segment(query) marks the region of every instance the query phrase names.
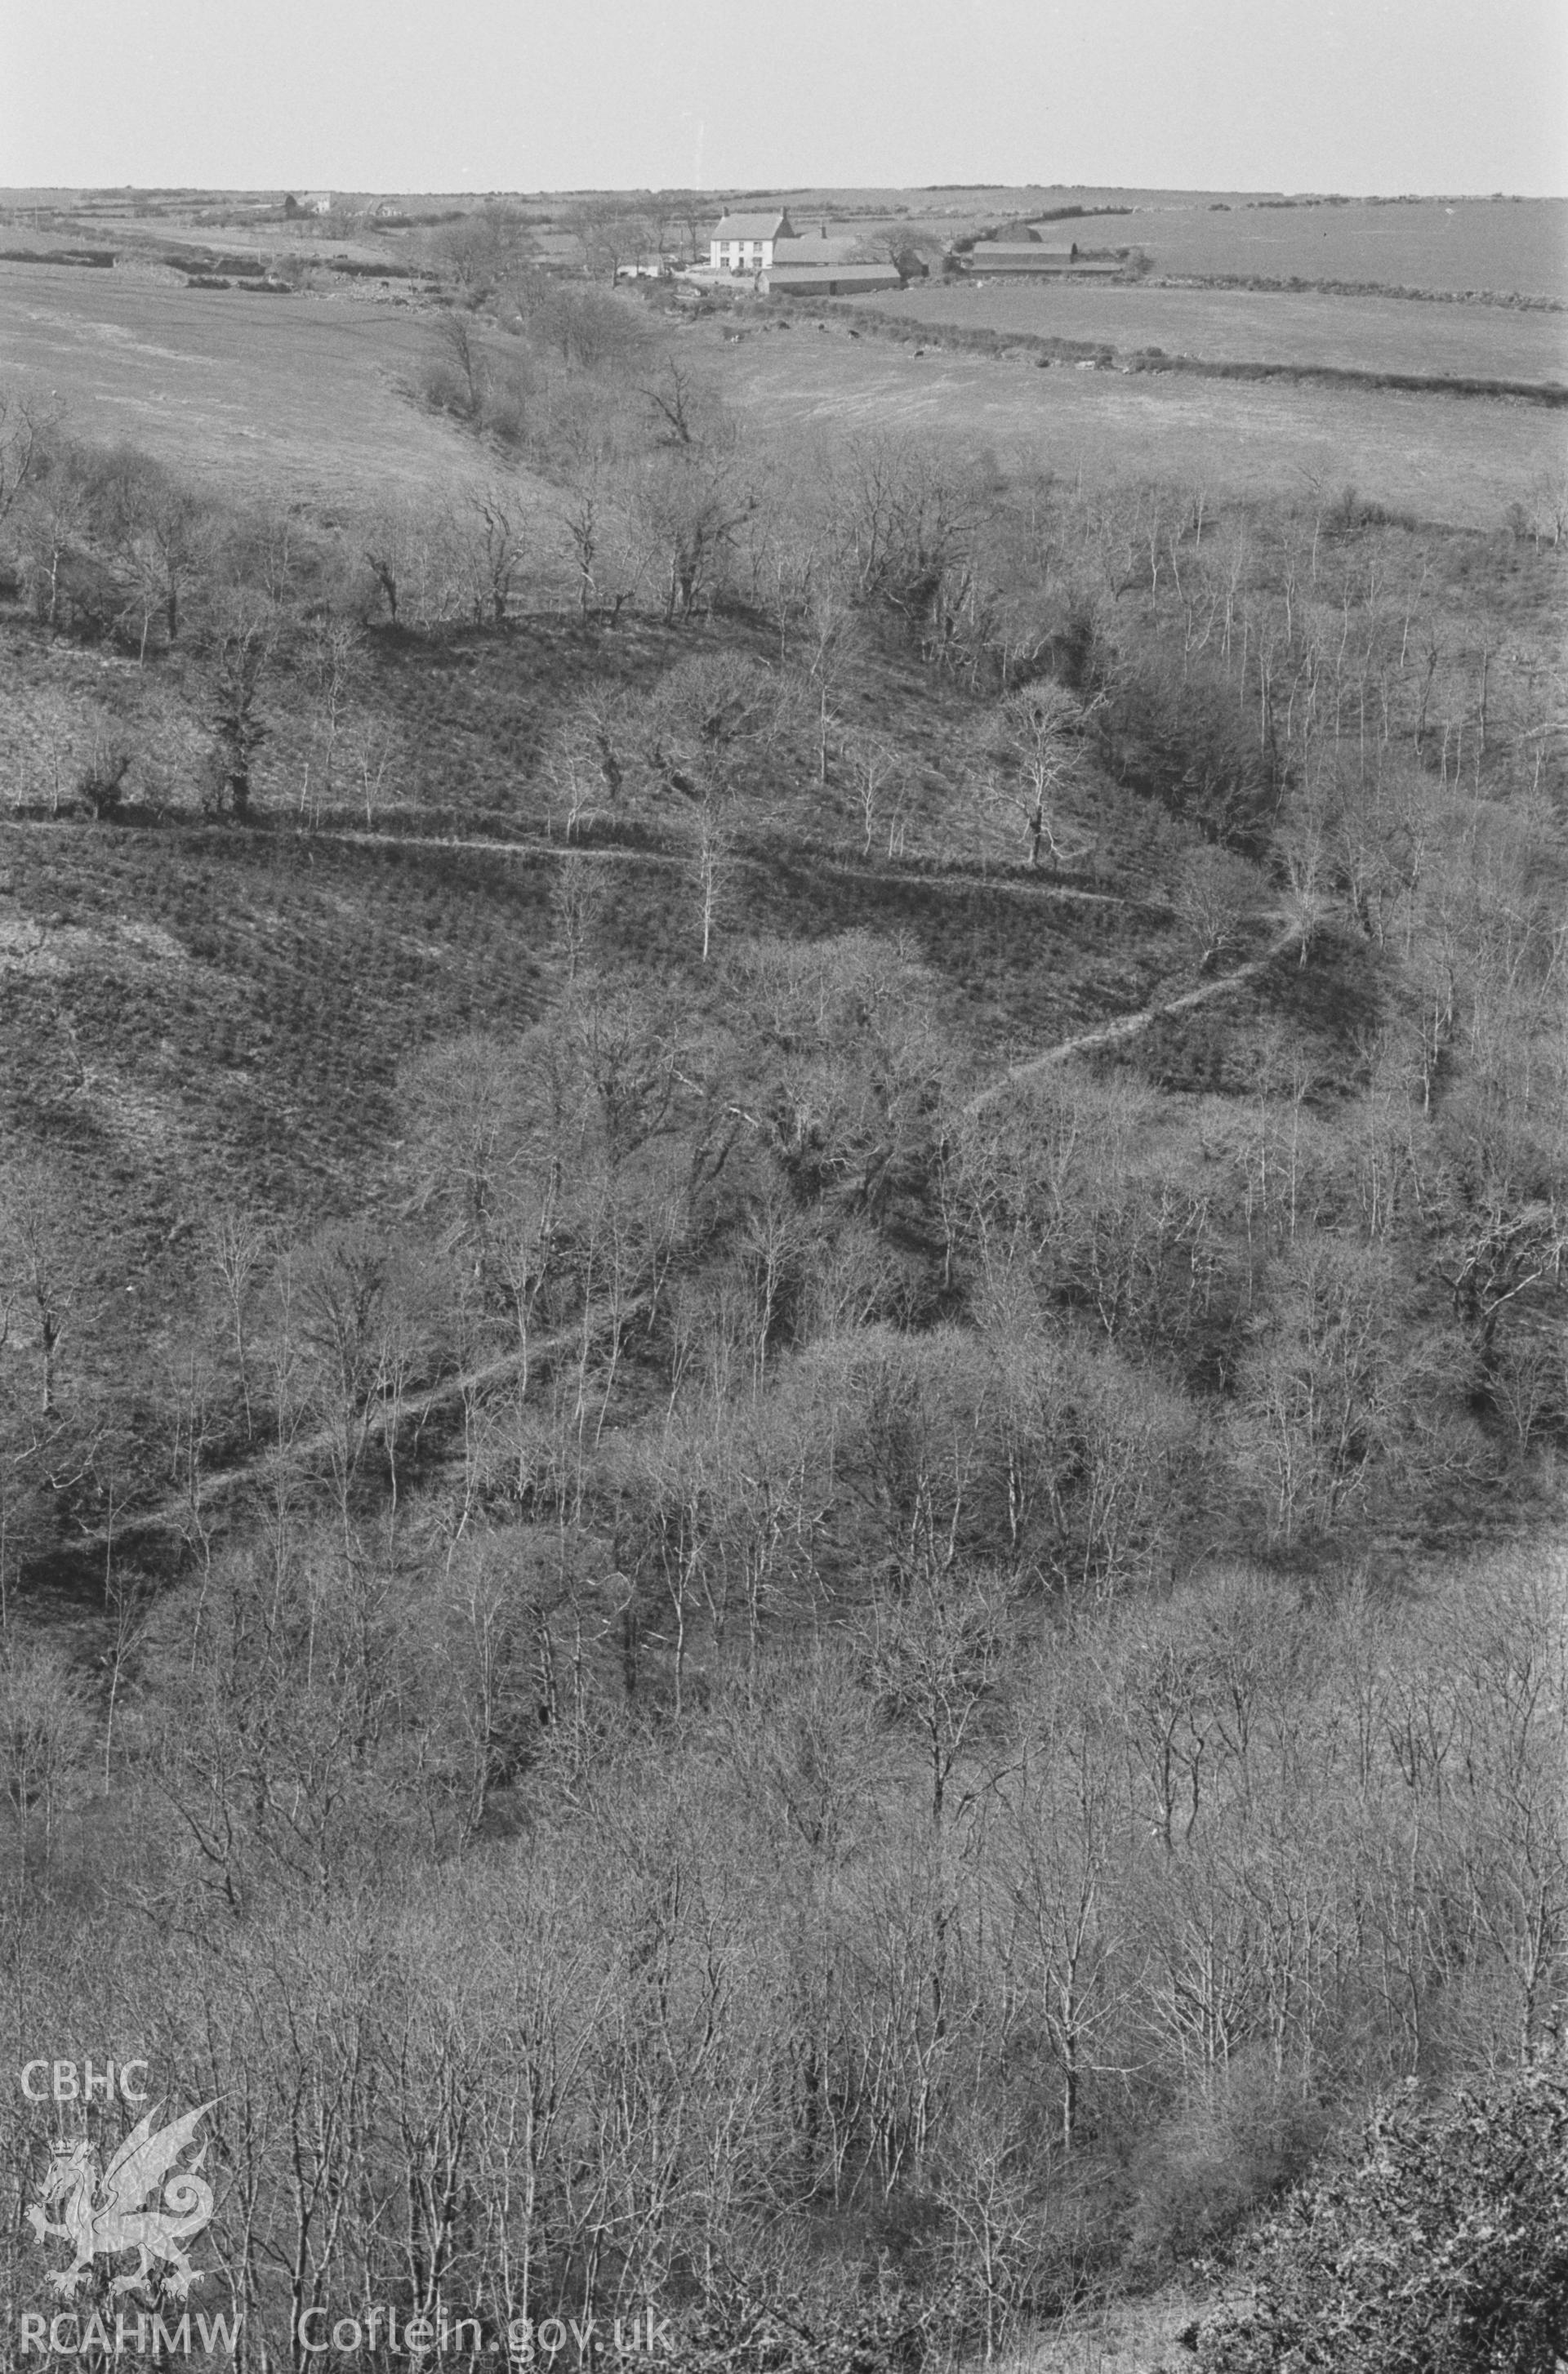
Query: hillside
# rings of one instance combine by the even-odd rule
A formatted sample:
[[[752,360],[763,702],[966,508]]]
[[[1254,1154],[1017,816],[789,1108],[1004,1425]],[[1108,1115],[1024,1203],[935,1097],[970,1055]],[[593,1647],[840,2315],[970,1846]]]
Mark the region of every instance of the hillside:
[[[1231,2318],[1267,2212],[1333,2170],[1391,2087],[1434,2105],[1552,2053],[1568,1882],[1558,1467],[1568,1423],[1562,506],[1546,455],[1421,508],[1333,480],[1084,467],[991,441],[979,408],[890,409],[847,333],[675,311],[551,276],[513,250],[455,302],[355,337],[278,333],[304,410],[253,468],[222,433],[109,441],[94,374],[66,407],[14,381],[0,422],[0,1732],[6,2049],[146,2059],[162,2094],[211,2110],[216,2251],[260,2366],[319,2311],[358,2326],[370,2302],[474,2321],[452,2364],[560,2317],[667,2319],[679,2368],[953,2366],[1099,2330],[1176,2346],[1160,2301],[1191,2299],[1215,2367],[1249,2365]],[[35,2197],[49,2112],[0,2134],[6,2181]],[[7,2314],[39,2289],[36,2243],[0,2242]]]

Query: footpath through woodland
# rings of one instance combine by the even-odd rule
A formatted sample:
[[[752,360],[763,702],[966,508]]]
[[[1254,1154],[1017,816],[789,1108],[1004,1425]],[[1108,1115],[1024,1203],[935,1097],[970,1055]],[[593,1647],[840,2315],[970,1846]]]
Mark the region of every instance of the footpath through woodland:
[[[1281,957],[1303,944],[1303,926],[1282,932],[1264,951],[1230,972],[1063,1040],[1015,1063],[964,1105],[966,1115],[979,1112],[1075,1057],[1127,1042],[1163,1018],[1202,1006],[1258,978]],[[572,1349],[584,1355],[595,1334],[611,1326],[623,1329],[648,1303],[643,1295],[618,1312],[572,1325],[416,1392],[385,1398],[362,1415],[361,1450],[510,1381],[525,1367]],[[342,1446],[338,1431],[323,1428],[273,1446],[252,1459],[195,1477],[184,1491],[129,1521],[125,1531],[201,1537],[205,1516],[246,1488],[263,1490],[330,1462]],[[569,850],[557,843],[453,837],[411,842],[407,836],[335,829],[312,836],[323,840],[365,846],[434,847],[501,856],[561,858],[570,853],[595,862],[677,867],[684,862],[679,853],[614,848]],[[1119,905],[1149,904],[1045,880],[984,880],[987,891]],[[928,887],[972,888],[982,876],[950,874],[890,874],[878,868],[876,878]],[[848,861],[815,860],[829,870],[850,876],[859,870]],[[101,1546],[107,1536],[100,1531],[83,1536],[88,1545]]]

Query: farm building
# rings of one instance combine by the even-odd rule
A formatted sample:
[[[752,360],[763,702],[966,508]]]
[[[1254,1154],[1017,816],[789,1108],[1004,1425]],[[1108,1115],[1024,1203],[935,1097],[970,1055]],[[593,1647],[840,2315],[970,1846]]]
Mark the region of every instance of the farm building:
[[[1032,241],[977,241],[967,259],[973,273],[1001,276],[1082,276],[1115,275],[1122,268],[1114,260],[1082,258],[1076,244],[1062,246]]]
[[[768,270],[773,263],[775,243],[796,238],[786,212],[729,214],[722,217],[710,240],[710,266],[711,270],[750,271]]]
[[[893,264],[836,261],[829,257],[797,262],[784,254],[762,275],[762,287],[769,295],[852,296],[903,285],[902,276]],[[816,243],[799,242],[802,247],[814,247]]]
[[[333,198],[331,192],[303,193],[297,197],[291,194],[285,198],[284,212],[287,217],[302,216],[324,216],[332,211]]]
[[[973,268],[990,271],[1020,271],[1060,272],[1071,269],[1078,257],[1077,244],[1048,244],[1033,240],[978,241],[970,256]]]

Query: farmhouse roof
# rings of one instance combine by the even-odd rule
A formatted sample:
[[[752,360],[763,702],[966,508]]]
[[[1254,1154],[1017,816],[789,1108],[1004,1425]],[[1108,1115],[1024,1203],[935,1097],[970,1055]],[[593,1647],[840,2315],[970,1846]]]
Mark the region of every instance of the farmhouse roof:
[[[989,258],[1020,258],[1037,262],[1053,260],[1069,262],[1078,254],[1077,244],[1048,244],[1037,241],[977,241],[973,253]]]
[[[803,236],[791,233],[775,241],[775,263],[782,264],[817,264],[861,260],[855,257],[854,251],[860,242],[852,236],[830,240],[824,235]]]
[[[722,217],[713,237],[723,241],[740,240],[748,241],[792,236],[786,212],[748,213],[726,214]]]

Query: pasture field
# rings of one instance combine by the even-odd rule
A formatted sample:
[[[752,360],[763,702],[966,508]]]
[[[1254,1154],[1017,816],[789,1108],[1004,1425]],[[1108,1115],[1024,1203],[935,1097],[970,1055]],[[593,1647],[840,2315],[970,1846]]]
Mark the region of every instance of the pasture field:
[[[1098,187],[974,185],[937,190],[789,190],[744,195],[746,205],[787,204],[800,227],[821,216],[842,232],[885,225],[949,239],[986,224],[1041,217],[1069,206],[1131,208],[1128,215],[1064,222],[1061,234],[1088,245],[1142,246],[1160,273],[1337,280],[1450,290],[1527,294],[1568,300],[1568,201],[1558,199],[1306,200],[1288,206],[1260,203],[1250,194]]]
[[[929,433],[993,452],[1001,464],[1040,468],[1085,483],[1187,478],[1221,496],[1262,499],[1355,486],[1362,498],[1433,523],[1491,529],[1543,474],[1562,468],[1568,444],[1563,415],[1530,405],[1308,384],[1234,382],[1167,375],[1035,368],[1031,362],[912,350],[846,335],[839,323],[819,335],[812,314],[799,313],[789,335],[760,334],[723,353],[731,401],[784,444],[892,429]]]
[[[1451,524],[1491,526],[1541,474],[1562,466],[1568,437],[1562,416],[1525,405],[1307,385],[1259,384],[1058,369],[956,353],[926,354],[815,326],[816,314],[798,311],[788,335],[771,329],[729,347],[706,324],[685,334],[713,365],[738,409],[786,447],[846,428],[924,429],[1088,481],[1189,476],[1221,492],[1260,497],[1288,488],[1356,486],[1365,498]],[[324,299],[196,290],[64,267],[0,264],[0,354],[24,377],[66,397],[76,435],[139,444],[168,461],[241,489],[275,488],[319,508],[473,477],[488,465],[483,451],[451,422],[419,410],[403,391],[425,350],[429,324],[418,311]],[[979,320],[1093,335],[1092,323],[1128,323],[1122,343],[1178,345],[1155,330],[1171,303],[1208,307],[1214,295],[1152,290],[1007,289],[900,296],[890,302],[899,318]],[[1557,320],[1473,309],[1479,329],[1517,341],[1504,350],[1522,360],[1532,335],[1556,336]],[[1233,294],[1261,320],[1331,318],[1351,301]],[[1472,311],[1391,302],[1370,315],[1452,314],[1465,335]]]
[[[1240,496],[1353,483],[1366,499],[1450,524],[1489,526],[1565,454],[1562,416],[1524,405],[1308,385],[1258,384],[1033,367],[1032,361],[927,353],[815,328],[815,313],[790,313],[791,334],[756,333],[734,347],[705,324],[683,334],[713,363],[737,408],[787,447],[847,427],[923,429],[1088,481],[1183,475]],[[319,507],[474,477],[489,458],[452,422],[419,410],[405,392],[428,344],[428,322],[416,308],[180,288],[148,278],[26,264],[0,266],[0,355],[24,377],[67,398],[74,434],[141,445],[168,461],[243,490],[269,487]],[[1146,288],[928,289],[886,300],[890,317],[1104,339],[1125,350],[1151,344],[1218,357],[1547,377],[1562,372],[1562,326],[1558,315],[1242,291],[1180,291]]]
[[[1223,212],[1206,200],[1146,199],[1133,194],[1137,212],[1117,229],[1116,242],[1143,246],[1159,273],[1338,280],[1463,291],[1512,292],[1568,300],[1568,202],[1561,199],[1372,201],[1282,206],[1250,206],[1238,198]]]
[[[768,194],[789,206],[799,228],[822,216],[843,232],[889,225],[949,240],[986,224],[1035,217],[1068,206],[1132,208],[1128,215],[1063,222],[1060,234],[1091,246],[1141,246],[1160,274],[1340,281],[1464,292],[1517,293],[1568,300],[1568,199],[1309,200],[1289,206],[1257,203],[1246,194],[1031,185],[894,191],[784,191]],[[748,206],[766,202],[749,192]]]
[[[1305,199],[1288,205],[1258,202],[1276,194],[1089,186],[979,184],[935,188],[801,188],[705,194],[714,217],[727,205],[787,205],[803,229],[821,218],[840,233],[890,228],[948,240],[1008,219],[1043,217],[1069,206],[1129,208],[1126,215],[1083,220],[1066,232],[1088,244],[1143,246],[1160,274],[1336,280],[1460,292],[1517,293],[1568,300],[1568,199]],[[194,230],[238,245],[247,233],[279,245],[283,237],[314,238],[314,226],[248,221],[256,193],[116,193],[0,189],[0,216],[47,209],[60,236],[114,232],[133,240],[167,240]],[[501,194],[542,221],[563,216],[585,198],[612,193]],[[477,205],[472,196],[393,193],[409,210],[427,215]]]
[[[1147,284],[1086,286],[976,284],[957,281],[888,292],[867,300],[898,319],[1112,344],[1122,357],[1151,346],[1208,360],[1315,364],[1374,371],[1550,382],[1568,376],[1568,314],[1373,297],[1341,297],[1320,293],[1161,288]]]
[[[447,422],[420,412],[400,391],[421,354],[426,329],[409,311],[311,298],[186,288],[107,272],[0,263],[0,352],[7,370],[67,399],[73,434],[104,441],[129,441],[174,464],[238,488],[287,488],[296,499],[328,505],[350,495],[427,488],[434,481],[472,478],[480,464],[472,443]]]

